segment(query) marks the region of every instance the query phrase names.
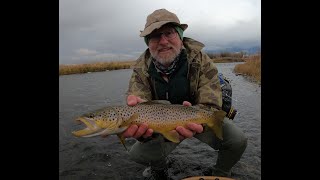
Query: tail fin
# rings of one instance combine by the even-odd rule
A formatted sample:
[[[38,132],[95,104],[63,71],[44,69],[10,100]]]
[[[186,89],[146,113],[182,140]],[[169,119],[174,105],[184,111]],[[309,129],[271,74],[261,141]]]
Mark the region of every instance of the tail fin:
[[[220,139],[223,140],[223,135],[222,128],[223,120],[226,115],[226,112],[221,110],[217,111],[214,111],[212,115],[212,121],[211,121],[207,123],[208,127],[210,127],[215,135]]]

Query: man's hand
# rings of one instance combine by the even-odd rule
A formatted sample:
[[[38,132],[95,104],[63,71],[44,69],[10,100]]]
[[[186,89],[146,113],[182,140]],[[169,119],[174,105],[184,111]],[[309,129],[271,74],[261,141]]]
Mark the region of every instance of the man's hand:
[[[148,125],[145,123],[144,123],[139,126],[137,125],[132,125],[127,128],[122,134],[123,137],[126,138],[132,137],[137,139],[141,137],[142,136],[143,138],[147,138],[153,135],[153,130],[148,128]],[[138,105],[137,104],[142,102],[146,102],[147,101],[137,96],[133,95],[129,95],[127,98],[127,105],[132,106]]]
[[[180,141],[184,140],[184,139],[193,137],[196,133],[202,133],[203,131],[203,126],[195,123],[187,123],[186,128],[181,126],[177,126],[175,130],[179,133],[179,137]]]
[[[183,105],[186,106],[192,106],[192,104],[191,103],[187,101],[183,101]]]
[[[142,102],[146,102],[146,100],[140,98],[140,97],[133,95],[129,95],[127,98],[127,105],[131,106],[135,106],[137,104]]]
[[[147,138],[153,135],[153,130],[148,128],[148,124],[144,123],[139,126],[135,125],[131,125],[127,130],[122,133],[123,137],[127,138],[132,137],[137,139],[141,137],[146,138]],[[201,133],[203,130],[203,126],[195,123],[187,123],[186,128],[181,126],[177,126],[175,130],[172,131],[178,131],[181,140],[192,137],[197,133]],[[133,106],[141,102],[145,102],[146,100],[141,99],[140,97],[132,95],[127,96],[127,103],[129,106]],[[190,106],[192,105],[189,101],[184,101],[183,104],[185,106]]]
[[[152,136],[153,132],[153,130],[148,128],[148,125],[145,123],[141,124],[140,126],[136,125],[132,125],[127,128],[126,131],[124,131],[122,135],[125,139],[126,138],[132,137],[137,139],[141,137],[142,136],[143,138],[147,138],[151,136]]]
[[[184,140],[185,138],[189,138],[193,137],[196,133],[202,133],[203,131],[203,126],[195,123],[187,123],[186,128],[185,128],[181,126],[177,126],[175,130],[176,131],[179,133],[180,139],[180,140]],[[193,105],[191,103],[187,101],[183,101],[183,105],[185,106],[189,106]]]

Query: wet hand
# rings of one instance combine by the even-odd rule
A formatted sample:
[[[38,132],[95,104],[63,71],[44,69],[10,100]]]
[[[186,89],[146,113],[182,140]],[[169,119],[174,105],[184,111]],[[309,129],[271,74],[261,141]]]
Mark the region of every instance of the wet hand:
[[[195,123],[188,123],[186,126],[186,128],[181,126],[177,126],[175,130],[172,130],[178,132],[180,141],[184,140],[184,139],[193,137],[196,133],[200,133],[203,132],[203,126]],[[183,104],[185,106],[192,106],[192,104],[191,103],[187,101],[183,101],[182,105]]]
[[[187,123],[186,126],[187,127],[177,126],[175,130],[176,131],[178,132],[180,141],[184,140],[184,139],[193,137],[196,133],[202,133],[203,131],[203,126],[195,123]]]
[[[137,104],[142,102],[146,102],[146,100],[140,98],[140,97],[133,95],[129,95],[127,98],[127,105],[131,106],[135,106]]]
[[[152,137],[153,131],[153,130],[147,127],[149,126],[145,123],[141,124],[140,126],[136,125],[132,125],[127,128],[122,134],[123,137],[126,138],[132,137],[137,139],[141,137],[146,138],[150,137],[151,135]]]

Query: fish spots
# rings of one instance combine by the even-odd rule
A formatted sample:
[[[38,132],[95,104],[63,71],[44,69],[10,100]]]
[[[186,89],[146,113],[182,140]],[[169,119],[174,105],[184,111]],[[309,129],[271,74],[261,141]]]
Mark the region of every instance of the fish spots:
[[[192,107],[186,107],[182,105],[157,104],[147,103],[142,103],[135,106],[115,106],[104,108],[103,111],[97,111],[89,115],[94,116],[94,118],[89,120],[92,126],[101,127],[96,129],[100,131],[102,127],[103,128],[111,130],[115,132],[120,132],[119,128],[126,126],[132,123],[138,124],[145,123],[149,124],[156,132],[164,132],[160,130],[168,130],[173,129],[179,125],[184,126],[188,122],[194,122],[202,124],[206,124],[207,122],[212,121],[213,114],[211,111],[207,111]]]
[[[176,105],[164,104],[151,104],[142,103],[135,106],[114,106],[109,108],[103,109],[105,110],[96,116],[98,117],[107,123],[114,121],[123,120],[122,124],[123,123],[128,122],[129,118],[133,121],[130,123],[140,123],[144,122],[150,124],[148,123],[153,123],[154,126],[159,127],[167,126],[167,124],[174,124],[178,121],[184,123],[190,121],[190,119],[194,119],[198,117],[198,110],[188,107]]]

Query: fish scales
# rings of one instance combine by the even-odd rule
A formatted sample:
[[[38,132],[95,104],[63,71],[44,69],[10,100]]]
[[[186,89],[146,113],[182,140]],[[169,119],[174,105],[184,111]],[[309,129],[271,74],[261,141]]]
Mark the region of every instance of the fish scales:
[[[136,112],[140,114],[136,121],[138,123],[144,123],[142,122],[159,124],[164,123],[175,123],[178,121],[186,121],[192,118],[200,118],[202,117],[198,116],[196,111],[192,109],[178,106],[167,107],[171,105],[158,105],[154,106],[142,105],[141,106],[137,106],[131,107],[129,109],[125,107],[119,107],[114,109],[117,110],[121,117],[125,118],[123,119],[128,119]],[[183,111],[180,110],[182,107]]]
[[[78,131],[74,131],[73,134],[78,137],[91,137],[99,135],[121,134],[124,131],[132,124],[136,124],[147,123],[149,128],[153,129],[156,132],[161,134],[169,140],[176,143],[180,142],[178,133],[173,131],[178,126],[186,126],[187,122],[192,122],[200,124],[206,124],[216,134],[218,138],[222,139],[222,123],[223,119],[226,114],[224,111],[208,111],[203,109],[178,105],[148,102],[146,103],[142,103],[135,106],[110,106],[82,116],[76,119],[87,125],[87,128]]]

